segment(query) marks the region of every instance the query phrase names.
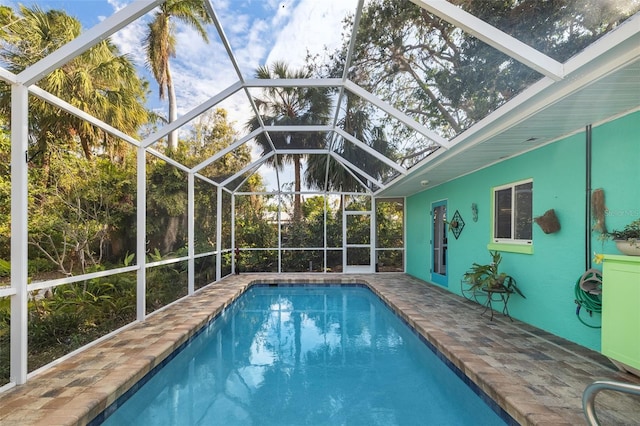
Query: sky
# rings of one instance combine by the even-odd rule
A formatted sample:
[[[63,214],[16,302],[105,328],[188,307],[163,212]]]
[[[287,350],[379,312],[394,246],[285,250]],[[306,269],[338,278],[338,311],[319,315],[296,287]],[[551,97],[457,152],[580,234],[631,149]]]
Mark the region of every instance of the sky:
[[[242,72],[246,78],[251,78],[257,66],[271,63],[276,60],[285,60],[293,67],[302,67],[307,52],[321,54],[326,46],[331,50],[341,45],[341,23],[344,16],[355,11],[357,0],[297,0],[287,1],[265,0],[213,0],[212,2]],[[208,28],[210,43],[205,43],[192,29],[181,26],[177,29],[177,57],[172,60],[172,71],[176,85],[180,115],[184,113],[237,81],[237,76],[214,27]],[[79,19],[85,29],[90,28],[132,1],[126,0],[0,0],[0,4],[17,8],[19,3],[29,7],[36,5],[43,9],[61,9]],[[166,105],[157,100],[157,83],[145,68],[145,53],[141,43],[144,38],[149,14],[114,34],[112,39],[122,52],[130,55],[151,84],[154,92],[149,106],[166,111]],[[232,116],[236,117],[239,111],[230,111]],[[239,108],[230,101],[228,107]]]
[[[341,45],[342,20],[347,14],[355,12],[357,0],[211,0],[244,78],[252,78],[256,67],[284,59],[292,68],[304,66],[307,53],[322,55],[326,47],[330,52]],[[175,84],[179,114],[180,116],[239,80],[214,25],[208,28],[209,44],[187,26],[177,26],[177,56],[170,63]],[[19,4],[29,7],[36,6],[44,10],[61,9],[80,20],[84,29],[89,29],[128,4],[131,0],[0,0],[0,4],[10,6],[17,9]],[[158,96],[158,85],[145,66],[145,53],[142,43],[152,12],[128,25],[110,37],[123,53],[128,54],[136,64],[141,74],[149,81],[152,90],[147,106],[166,116],[168,109],[166,101],[161,101]],[[228,111],[230,120],[235,122],[236,129],[245,134],[243,127],[250,112],[250,106],[244,93],[240,92],[218,105]]]

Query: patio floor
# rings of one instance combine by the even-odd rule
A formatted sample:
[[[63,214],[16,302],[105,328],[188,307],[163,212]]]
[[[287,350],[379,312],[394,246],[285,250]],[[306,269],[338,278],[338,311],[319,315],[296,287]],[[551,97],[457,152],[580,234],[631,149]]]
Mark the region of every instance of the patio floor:
[[[519,423],[525,425],[573,425],[586,424],[581,405],[582,391],[594,380],[615,380],[640,384],[640,378],[618,371],[608,359],[595,352],[515,320],[511,322],[501,314],[495,313],[493,321],[481,314],[481,306],[439,288],[403,274],[352,275],[330,274],[243,274],[226,278],[201,290],[197,294],[147,318],[144,323],[136,324],[31,378],[26,385],[16,387],[0,395],[0,425],[66,425],[85,424],[101,412],[246,289],[253,282],[273,283],[282,282],[353,282],[366,283],[410,324],[492,398]],[[602,424],[640,424],[640,398],[604,391],[597,396],[596,409]]]

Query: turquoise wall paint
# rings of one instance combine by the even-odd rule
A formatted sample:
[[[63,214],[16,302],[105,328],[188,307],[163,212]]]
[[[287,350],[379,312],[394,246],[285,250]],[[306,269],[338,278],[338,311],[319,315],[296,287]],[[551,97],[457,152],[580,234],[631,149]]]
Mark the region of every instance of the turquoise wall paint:
[[[515,277],[527,299],[514,295],[509,302],[509,309],[513,317],[595,350],[600,349],[600,330],[587,328],[575,316],[574,289],[576,281],[585,270],[585,228],[592,225],[585,223],[586,197],[586,170],[585,131],[407,198],[407,273],[430,282],[431,254],[430,240],[431,232],[429,211],[432,202],[444,199],[448,200],[448,217],[458,209],[465,222],[465,228],[457,241],[450,232],[449,243],[449,291],[461,294],[460,281],[464,273],[473,262],[490,263],[490,258],[487,247],[490,235],[491,187],[532,177],[534,184],[533,216],[539,216],[553,207],[561,224],[561,230],[552,234],[544,234],[538,225],[534,225],[533,242],[533,254],[503,253],[502,270]],[[608,229],[620,228],[635,218],[640,218],[640,112],[636,112],[594,128],[592,132],[593,169],[592,176],[592,188],[604,188],[608,210],[607,223]],[[603,243],[591,232],[592,252],[619,254],[612,242]],[[471,203],[478,205],[478,222],[472,222]],[[593,325],[600,325],[600,315],[594,314]]]

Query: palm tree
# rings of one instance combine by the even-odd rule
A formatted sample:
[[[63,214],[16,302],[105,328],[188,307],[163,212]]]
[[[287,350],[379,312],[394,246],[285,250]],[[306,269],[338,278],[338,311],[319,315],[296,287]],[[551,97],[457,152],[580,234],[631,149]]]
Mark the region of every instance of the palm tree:
[[[147,86],[138,76],[133,64],[126,55],[120,55],[116,46],[109,40],[104,40],[41,79],[37,86],[132,136],[136,135],[140,126],[148,121],[149,115],[145,107]],[[3,8],[0,14],[0,24],[3,28],[1,36],[4,42],[0,52],[0,58],[11,72],[18,73],[78,36],[82,28],[80,22],[63,11],[55,10],[44,11],[36,6],[29,8],[20,6],[21,17],[16,15],[8,8]],[[86,158],[90,158],[97,149],[116,155],[114,148],[118,141],[80,118],[63,113],[57,108],[33,96],[30,100],[30,134],[36,147],[34,151],[41,154],[42,161],[46,164],[47,154],[52,146],[62,144],[72,147],[79,142]],[[0,110],[6,115],[10,110],[10,92],[5,85],[0,91]]]
[[[327,124],[330,118],[331,100],[327,88],[307,87],[268,87],[263,89],[262,97],[254,99],[261,120],[266,126],[303,125],[318,125]],[[321,148],[325,146],[326,140],[326,134],[321,132],[270,132],[269,136],[276,149],[298,149]],[[294,169],[294,220],[301,219],[301,163],[304,156],[299,154],[273,156],[269,161],[271,165],[282,168],[283,163],[293,163]],[[307,79],[312,77],[311,72],[303,69],[291,70],[285,62],[275,62],[270,66],[261,66],[256,71],[256,78],[263,79]],[[272,150],[266,135],[263,133],[256,137],[257,143],[262,147],[263,155]],[[248,121],[246,126],[248,130],[252,131],[260,127],[260,121],[257,116]]]
[[[170,58],[176,56],[176,48],[175,27],[172,22],[172,18],[192,28],[207,42],[209,41],[204,26],[213,22],[212,18],[209,16],[202,0],[166,0],[155,14],[152,22],[148,24],[148,32],[144,42],[146,47],[148,65],[159,85],[159,96],[162,101],[168,95],[169,111],[169,123],[177,120],[177,104],[170,66]],[[176,132],[169,133],[168,148],[174,151],[177,147],[178,141]]]
[[[367,110],[365,102],[354,96],[347,96],[344,117],[338,122],[338,126],[364,143],[370,146],[383,155],[394,160],[396,155],[391,144],[387,139],[386,134],[380,126],[374,126],[370,118],[371,112]],[[313,156],[308,163],[305,177],[310,186],[321,189],[332,190],[346,192],[362,190],[362,184],[340,164],[330,156]],[[334,143],[332,150],[351,163],[375,178],[383,179],[390,168],[382,162],[367,154],[348,141],[343,140],[340,136]],[[366,183],[367,179],[359,175],[357,171],[352,170],[354,174]],[[327,169],[327,161],[329,161],[329,165]]]

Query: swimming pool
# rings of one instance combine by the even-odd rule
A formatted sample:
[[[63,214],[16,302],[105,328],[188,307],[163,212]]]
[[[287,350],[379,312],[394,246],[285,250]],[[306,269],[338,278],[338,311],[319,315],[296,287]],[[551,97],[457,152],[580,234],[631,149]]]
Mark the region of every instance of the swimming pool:
[[[504,424],[503,420],[495,413],[400,320],[367,288],[348,286],[254,286],[153,375],[125,402],[119,401],[117,409],[103,424],[239,424],[364,424],[368,425],[419,424]],[[108,409],[97,421],[112,410]]]

